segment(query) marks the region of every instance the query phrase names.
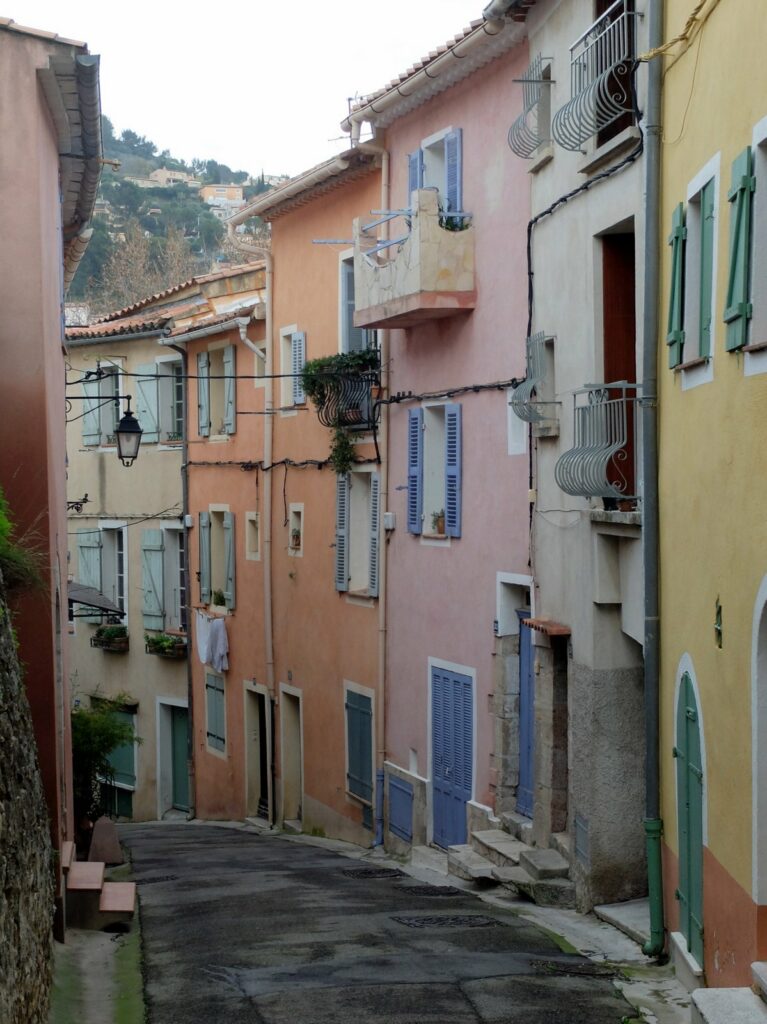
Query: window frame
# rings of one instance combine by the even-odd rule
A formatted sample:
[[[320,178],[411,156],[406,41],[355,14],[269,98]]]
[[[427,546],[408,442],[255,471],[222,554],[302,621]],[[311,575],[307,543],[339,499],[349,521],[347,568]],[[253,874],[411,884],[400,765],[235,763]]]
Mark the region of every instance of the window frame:
[[[156,361],[158,377],[157,384],[157,415],[159,436],[158,447],[174,449],[184,440],[186,425],[186,405],[187,389],[184,374],[183,360],[177,355],[159,356]],[[169,434],[178,434],[178,438],[174,440],[170,439]],[[180,400],[177,393],[179,386],[181,391]],[[179,402],[181,411],[179,418]]]
[[[204,674],[205,706],[206,750],[220,757],[227,758],[227,724],[226,679],[224,674],[210,670],[206,667]],[[220,693],[221,697],[213,700],[220,700],[222,730],[223,736],[211,731],[211,721],[209,692]],[[212,679],[221,682],[220,686],[213,686],[208,683]],[[211,744],[211,736],[218,742]]]
[[[187,611],[186,560],[188,556],[186,549],[186,534],[183,524],[162,524],[163,540],[163,601],[166,631],[188,632]],[[170,536],[174,541],[168,543]]]
[[[354,249],[348,249],[339,253],[338,280],[338,352],[342,354],[370,349],[377,348],[377,331],[364,328],[355,328],[347,316],[349,299],[347,284],[349,278],[347,269],[351,267],[351,280],[354,284]],[[349,335],[352,330],[360,331],[363,342],[362,348],[349,349]]]
[[[98,529],[101,536],[101,592],[119,606],[122,599],[122,613],[121,624],[127,626],[129,619],[129,599],[130,589],[129,566],[129,540],[126,520],[99,520]],[[122,574],[117,571],[117,560],[122,547]],[[110,545],[114,544],[114,548],[108,553],[106,541],[108,537]],[[118,583],[122,576],[122,593],[120,596]],[[113,560],[115,564],[107,565],[107,559]],[[120,540],[116,540],[119,534]]]
[[[336,555],[334,571],[335,590],[340,593],[345,593],[348,600],[365,599],[376,599],[379,595],[380,576],[381,526],[381,477],[373,466],[360,466],[345,474],[339,474],[336,479]],[[354,492],[355,478],[359,489],[364,482],[364,493]]]
[[[298,409],[306,406],[306,398],[301,385],[293,375],[294,371],[294,346],[303,343],[303,356],[302,367],[306,362],[306,332],[299,330],[297,323],[289,326],[281,327],[279,331],[280,345],[280,406],[279,413],[281,417],[296,416]]]

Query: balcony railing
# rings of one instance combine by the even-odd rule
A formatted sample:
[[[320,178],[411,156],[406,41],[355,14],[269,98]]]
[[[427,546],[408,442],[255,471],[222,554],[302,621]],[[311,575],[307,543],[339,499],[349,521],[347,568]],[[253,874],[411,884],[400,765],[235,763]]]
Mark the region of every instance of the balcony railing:
[[[341,426],[353,430],[363,430],[372,429],[378,417],[378,407],[373,393],[380,383],[378,371],[368,371],[356,374],[327,374],[324,402],[316,407],[318,418],[323,425],[331,428]]]
[[[411,209],[378,212],[380,218],[368,224],[354,220],[355,326],[366,328],[411,327],[428,320],[447,317],[473,310],[476,300],[474,265],[474,232],[470,214],[460,211],[447,212],[440,208],[439,195],[436,189],[425,188],[413,192]],[[392,239],[378,240],[375,230],[386,221],[391,223]]]
[[[558,486],[567,493],[575,496],[596,497],[617,500],[637,500],[637,432],[638,384],[623,381],[607,384],[589,385],[574,393],[574,446],[560,457],[555,466],[554,474]]]
[[[566,149],[577,151],[590,138],[631,114],[632,104],[630,79],[631,65],[634,53],[634,32],[635,14],[632,0],[617,0],[570,48],[571,99],[553,116],[552,133],[556,141]]]
[[[531,158],[539,148],[550,141],[549,92],[551,84],[550,78],[544,78],[544,59],[539,53],[526,70],[523,80],[523,111],[511,126],[508,135],[509,146],[516,155],[526,159]]]
[[[542,401],[540,391],[546,377],[546,344],[553,339],[544,332],[539,332],[526,339],[526,378],[514,391],[510,403],[512,410],[520,419],[533,424],[556,418],[555,406],[559,403]]]

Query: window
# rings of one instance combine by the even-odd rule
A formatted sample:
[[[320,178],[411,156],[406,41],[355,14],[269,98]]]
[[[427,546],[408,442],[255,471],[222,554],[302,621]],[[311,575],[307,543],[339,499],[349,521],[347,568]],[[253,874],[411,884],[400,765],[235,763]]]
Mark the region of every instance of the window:
[[[142,530],[142,615],[144,628],[152,630],[186,630],[185,543],[184,529],[174,528]]]
[[[225,347],[199,353],[197,359],[198,379],[197,383],[198,397],[198,434],[206,438],[212,434],[218,436],[235,434],[236,428],[236,346],[230,345]]]
[[[335,587],[340,592],[348,592],[368,597],[378,597],[379,574],[380,474],[369,472],[353,472],[337,475],[336,516],[336,542]]]
[[[353,690],[347,686],[345,693],[347,756],[346,789],[348,793],[367,805],[371,805],[373,796],[373,760],[372,756],[373,730],[372,700],[370,695]]]
[[[260,524],[258,512],[246,512],[246,560],[260,560]]]
[[[199,517],[200,599],[202,603],[222,605],[229,609],[235,608],[235,515],[227,510],[211,508],[210,512],[200,512]]]
[[[115,431],[122,415],[121,404],[117,397],[120,393],[121,375],[118,365],[111,364],[98,367],[105,374],[100,379],[84,381],[83,385],[85,397],[82,424],[82,440],[84,445],[116,445]]]
[[[409,410],[408,430],[408,507],[407,524],[408,532],[415,534],[445,535],[458,538],[461,534],[461,487],[462,437],[460,404],[444,404]]]
[[[141,365],[136,368],[135,386],[136,394],[136,414],[142,428],[141,443],[178,442],[184,439],[184,408],[185,396],[183,368],[181,360],[160,360],[155,363]]]
[[[281,404],[284,410],[297,405],[302,405],[306,402],[301,376],[301,372],[306,360],[306,339],[305,332],[300,332],[294,327],[280,329],[281,370],[282,379],[281,388]]]
[[[214,750],[225,752],[226,748],[226,718],[224,678],[214,673],[206,672],[206,727],[207,745]]]
[[[462,129],[443,131],[423,141],[420,149],[408,155],[408,207],[412,201],[412,192],[417,189],[432,188],[438,191],[441,208],[445,211],[462,211]]]
[[[362,351],[375,346],[375,332],[354,326],[355,297],[354,282],[354,267],[353,256],[341,258],[340,265],[340,294],[339,299],[340,341],[339,350],[343,353]]]
[[[87,586],[93,587],[104,594],[122,610],[126,610],[127,581],[126,538],[126,528],[122,525],[78,530],[78,581]],[[101,615],[87,616],[87,621],[101,622]]]

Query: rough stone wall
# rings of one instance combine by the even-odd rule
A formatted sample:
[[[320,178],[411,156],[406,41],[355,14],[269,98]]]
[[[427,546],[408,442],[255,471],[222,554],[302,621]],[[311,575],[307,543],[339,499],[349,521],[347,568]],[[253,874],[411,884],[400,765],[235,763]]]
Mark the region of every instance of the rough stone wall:
[[[497,815],[516,810],[516,796],[519,780],[519,703],[520,691],[519,668],[519,635],[507,635],[495,638],[494,685],[493,714],[494,722],[494,753],[491,765],[495,771],[495,811]]]
[[[37,752],[29,707],[23,684],[2,582],[0,577],[0,1020],[5,1024],[45,1024],[48,1017],[51,980],[53,892],[49,825],[37,760]]]

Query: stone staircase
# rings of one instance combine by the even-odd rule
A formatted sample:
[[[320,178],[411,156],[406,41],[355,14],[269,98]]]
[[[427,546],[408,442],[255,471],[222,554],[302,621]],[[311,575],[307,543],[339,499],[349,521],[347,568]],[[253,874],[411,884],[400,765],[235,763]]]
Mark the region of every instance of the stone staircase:
[[[767,963],[763,962],[752,963],[752,988],[699,988],[692,992],[692,1024],[767,1024]]]
[[[483,887],[499,885],[540,905],[570,908],[575,906],[575,888],[569,877],[569,851],[567,836],[554,837],[551,849],[536,848],[532,843],[532,824],[526,819],[514,814],[505,814],[500,821],[505,828],[472,831],[469,844],[453,846],[448,849],[448,873]]]
[[[65,890],[66,926],[85,929],[99,930],[119,922],[127,922],[134,916],[136,899],[136,884],[132,882],[114,882],[105,880],[106,864],[99,861],[77,861],[74,844],[68,841],[63,843],[61,852],[62,884]]]

